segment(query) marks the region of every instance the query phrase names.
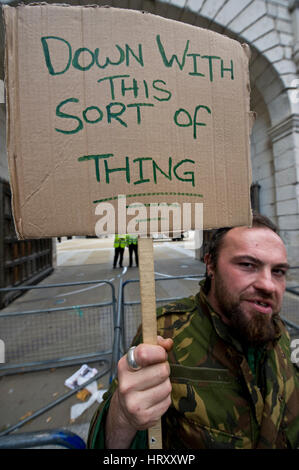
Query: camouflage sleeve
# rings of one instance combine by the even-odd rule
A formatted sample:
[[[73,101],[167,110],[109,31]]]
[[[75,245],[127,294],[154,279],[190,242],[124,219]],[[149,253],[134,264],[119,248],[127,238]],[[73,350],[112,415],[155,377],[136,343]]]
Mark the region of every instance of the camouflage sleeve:
[[[107,414],[112,396],[117,386],[117,380],[114,380],[109,389],[103,396],[103,399],[98,408],[94,414],[91,421],[88,434],[87,444],[87,448],[92,449],[105,449],[105,423]]]

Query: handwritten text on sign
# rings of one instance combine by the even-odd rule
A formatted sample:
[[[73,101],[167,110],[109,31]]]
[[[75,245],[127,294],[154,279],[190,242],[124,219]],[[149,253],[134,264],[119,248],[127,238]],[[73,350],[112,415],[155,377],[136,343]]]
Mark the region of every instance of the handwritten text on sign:
[[[143,115],[146,109],[154,107],[156,102],[163,102],[170,101],[173,96],[173,92],[168,86],[165,80],[157,78],[150,81],[144,79],[138,80],[129,74],[112,74],[98,79],[99,86],[105,87],[104,92],[111,102],[103,105],[93,104],[83,109],[79,99],[73,96],[62,100],[56,107],[56,116],[62,120],[60,127],[56,127],[55,131],[64,134],[77,134],[88,125],[96,125],[100,123],[110,124],[116,122],[123,127],[128,127],[128,121],[132,123],[141,124]],[[128,44],[120,45],[115,43],[113,51],[110,56],[102,56],[99,47],[92,50],[86,47],[82,47],[74,50],[70,42],[59,36],[43,36],[41,40],[45,61],[49,74],[53,76],[65,74],[72,67],[79,71],[86,72],[93,68],[104,70],[108,67],[116,69],[119,65],[124,65],[129,68],[132,63],[141,68],[145,65],[145,60],[142,43],[133,48]],[[135,158],[131,163],[128,156],[124,157],[124,164],[117,168],[110,168],[108,159],[114,156],[113,152],[102,154],[81,156],[78,161],[92,160],[95,164],[95,175],[98,182],[103,181],[109,185],[111,173],[124,172],[127,183],[140,184],[150,182],[157,184],[157,171],[170,180],[174,179],[190,183],[195,187],[194,172],[190,170],[196,162],[189,157],[174,163],[171,156],[163,170],[154,159],[149,157],[143,157]],[[160,36],[156,35],[156,47],[164,66],[171,69],[175,63],[180,71],[192,76],[204,78],[212,82],[216,79],[223,79],[225,74],[234,81],[234,66],[232,59],[228,66],[220,56],[202,54],[191,51],[190,40],[186,41],[184,49],[180,55],[170,53],[166,51]],[[192,111],[179,107],[171,117],[175,126],[183,128],[192,127],[192,139],[198,139],[198,127],[208,125],[204,120],[205,116],[213,113],[211,107],[204,104],[197,104]],[[63,57],[64,63],[62,68],[55,66],[55,54],[52,47],[58,44],[63,47]],[[130,169],[132,165],[137,165],[139,172],[139,176],[135,181],[131,181],[131,173]],[[151,166],[152,180],[144,176],[144,172],[147,166]],[[134,97],[135,102],[123,104],[122,98],[127,98]],[[72,123],[72,129],[66,129],[62,124],[67,121]],[[179,173],[187,165],[189,170]]]
[[[68,113],[70,103],[80,103],[76,97],[69,97],[59,103],[56,109],[56,115],[63,119],[71,119],[75,122],[73,129],[68,130],[61,128],[56,128],[57,133],[74,134],[79,132],[83,129],[85,124],[96,124],[104,121],[109,124],[114,121],[125,127],[128,125],[125,119],[125,114],[131,111],[135,113],[137,125],[141,123],[143,108],[154,106],[155,101],[170,101],[173,94],[165,81],[158,78],[149,83],[145,80],[139,81],[127,74],[111,75],[98,79],[99,84],[106,87],[107,96],[111,98],[112,102],[103,107],[93,105],[82,110],[80,116]],[[71,44],[62,37],[46,36],[41,38],[45,60],[50,75],[60,75],[65,73],[72,67],[78,70],[85,72],[94,67],[104,70],[109,66],[114,67],[125,64],[128,68],[133,59],[140,67],[144,67],[145,60],[141,43],[134,49],[127,44],[121,46],[115,43],[115,57],[101,57],[100,49],[91,50],[86,47],[79,48],[74,51]],[[207,77],[209,81],[213,83],[214,77],[223,78],[225,73],[229,73],[230,79],[234,80],[234,73],[233,60],[226,68],[222,58],[218,56],[204,55],[190,51],[190,40],[186,41],[185,48],[180,59],[174,54],[168,57],[159,34],[156,35],[156,44],[163,63],[165,67],[171,68],[175,61],[181,71],[187,71],[188,75],[202,77]],[[211,107],[199,103],[195,108],[193,115],[187,110],[183,108],[178,109],[172,117],[175,124],[180,127],[193,127],[193,138],[197,139],[197,126],[203,126],[207,124],[198,120],[203,113],[212,113]],[[61,70],[55,69],[49,46],[56,41],[65,44],[65,67]],[[142,98],[144,101],[125,104],[116,100],[121,99],[120,96],[124,97],[129,93],[133,94],[134,98]],[[208,66],[207,75],[200,70]]]

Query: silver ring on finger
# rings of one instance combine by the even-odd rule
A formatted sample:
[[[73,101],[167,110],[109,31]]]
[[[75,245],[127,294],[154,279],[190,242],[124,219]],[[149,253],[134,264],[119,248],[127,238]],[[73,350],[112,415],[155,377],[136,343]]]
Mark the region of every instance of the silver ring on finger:
[[[134,351],[136,347],[134,346],[130,348],[129,349],[127,353],[127,362],[130,369],[131,370],[136,371],[140,369],[141,368],[137,363],[135,359],[134,352]]]

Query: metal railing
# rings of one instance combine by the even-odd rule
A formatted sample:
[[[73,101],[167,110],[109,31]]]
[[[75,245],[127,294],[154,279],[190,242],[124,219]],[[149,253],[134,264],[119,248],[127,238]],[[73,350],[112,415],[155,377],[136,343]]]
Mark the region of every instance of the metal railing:
[[[288,275],[288,281],[289,285],[286,290],[292,293],[297,294],[299,295],[299,286],[298,282],[299,276],[299,266],[293,266],[289,268]],[[297,273],[294,275],[295,271]]]
[[[4,436],[0,438],[0,449],[15,449],[32,448],[36,447],[40,448],[46,446],[57,446],[69,449],[85,449],[86,445],[83,439],[76,434],[70,431],[61,429],[50,430],[22,433]]]
[[[299,286],[298,282],[299,272],[299,266],[291,266],[288,272],[288,281],[289,285],[286,289],[286,294],[285,292],[282,310],[282,316],[288,328],[290,335],[298,337],[299,335]],[[297,271],[296,275],[293,274]]]
[[[93,281],[77,282],[58,284],[51,284],[39,286],[22,286],[15,288],[0,289],[4,291],[11,290],[36,290],[98,284],[97,288],[107,286],[110,291],[109,299],[104,302],[89,304],[71,305],[64,307],[59,307],[15,312],[8,310],[0,314],[0,337],[5,343],[5,363],[0,365],[0,376],[18,372],[33,371],[62,366],[82,363],[86,361],[96,361],[112,353],[114,324],[116,316],[116,306],[115,287],[110,281],[102,280]]]

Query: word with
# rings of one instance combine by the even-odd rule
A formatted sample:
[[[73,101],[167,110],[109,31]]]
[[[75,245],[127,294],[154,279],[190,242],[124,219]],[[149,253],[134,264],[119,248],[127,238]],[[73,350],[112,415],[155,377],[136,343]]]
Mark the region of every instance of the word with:
[[[202,244],[203,220],[203,203],[167,203],[163,202],[159,203],[151,203],[146,205],[139,202],[126,205],[126,195],[118,195],[117,200],[116,214],[114,206],[108,202],[102,202],[97,205],[95,209],[95,214],[102,217],[96,222],[95,229],[95,233],[97,237],[114,233],[123,233],[144,235],[158,233],[162,233],[168,236],[172,232],[184,232],[192,229],[198,231],[197,237],[195,237],[195,248],[200,248]],[[116,226],[116,216],[117,214],[117,229]]]
[[[100,48],[96,48],[92,50],[86,47],[81,47],[73,51],[72,45],[66,39],[55,36],[43,36],[41,39],[42,47],[46,66],[50,75],[60,75],[65,73],[69,70],[70,66],[77,70],[85,72],[94,67],[96,67],[102,70],[109,66],[114,67],[123,64],[130,68],[132,59],[139,67],[144,67],[144,61],[143,46],[139,43],[135,52],[128,44],[121,46],[117,44],[113,45],[113,51],[110,46],[109,54],[113,57],[104,56],[100,62]],[[217,78],[224,78],[224,73],[229,73],[230,79],[234,81],[234,67],[233,60],[230,60],[229,67],[225,67],[224,61],[220,56],[203,54],[189,51],[190,44],[190,40],[186,40],[185,47],[179,59],[177,54],[167,53],[159,35],[155,37],[157,48],[163,63],[166,68],[172,68],[176,63],[180,71],[184,70],[187,62],[188,74],[192,76],[204,77],[208,76],[209,81],[213,82],[217,72]],[[59,51],[59,68],[55,62],[54,51]],[[63,63],[63,67],[61,69],[61,63]],[[201,66],[201,71],[198,70]],[[189,67],[191,64],[191,71]]]
[[[299,103],[299,78],[297,79],[292,80],[291,85],[292,88],[296,88],[291,92],[290,96],[291,102],[295,104]]]
[[[1,338],[0,341],[0,363],[4,363],[5,361],[5,344],[3,340]]]
[[[296,364],[299,364],[299,339],[295,339],[291,341],[290,345],[293,350],[291,354],[291,361]]]
[[[75,98],[69,98],[59,103],[56,108],[56,116],[63,119],[72,119],[77,122],[75,128],[68,130],[59,128],[55,128],[56,131],[65,134],[76,134],[84,128],[84,122],[93,125],[102,122],[109,124],[116,122],[122,126],[127,128],[128,124],[124,119],[124,112],[130,121],[132,114],[127,110],[132,109],[136,109],[136,124],[141,124],[142,118],[142,114],[141,110],[145,107],[154,107],[154,103],[145,103],[141,102],[125,104],[120,102],[112,102],[105,106],[104,110],[97,106],[89,106],[82,111],[82,118],[76,115],[65,112],[64,107],[72,103],[79,103],[79,99]],[[193,130],[193,138],[197,139],[197,130],[198,126],[206,126],[207,124],[199,119],[199,115],[203,110],[211,115],[212,111],[208,106],[202,105],[197,105],[192,113],[185,109],[181,108],[175,111],[173,118],[174,123],[179,127],[188,127],[192,126]],[[162,99],[155,97],[156,100],[162,101]],[[153,83],[158,81],[157,79]]]
[[[127,184],[135,184],[133,185],[155,182],[153,183],[158,184],[157,171],[171,182],[173,178],[180,181],[191,183],[192,186],[195,186],[195,171],[184,171],[181,175],[177,172],[180,171],[188,164],[193,167],[195,165],[195,161],[190,159],[184,159],[173,165],[172,157],[168,157],[168,169],[162,170],[153,158],[149,157],[143,157],[135,158],[132,162],[128,156],[125,157],[124,166],[118,167],[117,168],[109,166],[109,158],[115,157],[113,153],[107,153],[109,154],[86,155],[78,158],[78,162],[91,161],[95,161],[95,173],[96,179],[99,183],[105,181],[106,184],[110,184],[111,180],[111,174],[115,175],[119,182],[119,172],[124,173]],[[137,165],[139,177],[135,182],[131,181],[132,163]],[[149,171],[152,170],[152,179],[150,176]],[[105,179],[101,177],[103,172],[105,176]]]

